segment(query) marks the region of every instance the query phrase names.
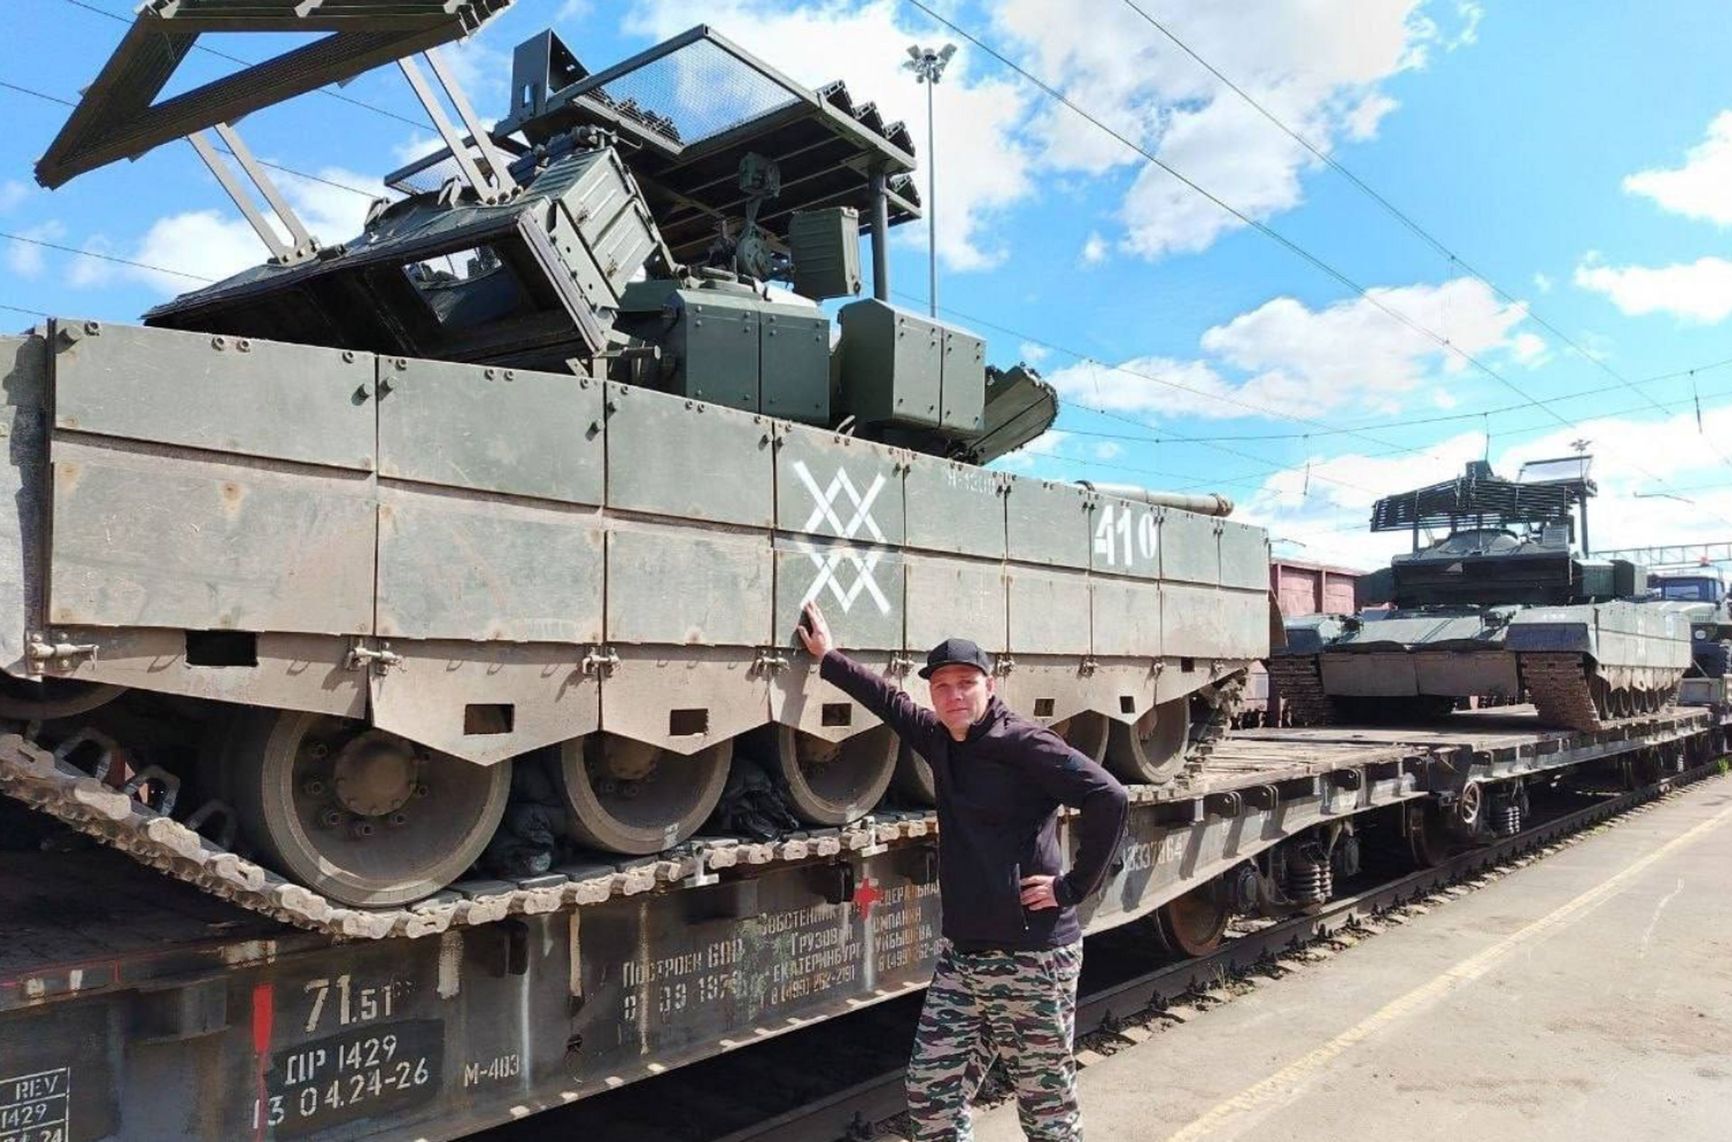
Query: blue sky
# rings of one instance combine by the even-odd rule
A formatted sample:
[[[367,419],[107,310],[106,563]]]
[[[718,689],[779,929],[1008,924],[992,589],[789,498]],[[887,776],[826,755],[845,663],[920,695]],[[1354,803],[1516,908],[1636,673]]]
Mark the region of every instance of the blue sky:
[[[992,360],[1034,362],[1068,399],[1057,431],[1002,465],[1043,476],[1220,489],[1280,539],[1279,555],[1371,566],[1405,542],[1362,532],[1373,497],[1456,475],[1465,460],[1488,454],[1501,471],[1589,439],[1603,495],[1595,507],[1596,546],[1732,537],[1732,92],[1724,82],[1724,3],[1505,5],[1486,2],[1136,0],[1142,8],[1258,102],[1398,208],[1460,260],[1455,262],[1293,141],[1120,0],[995,0],[931,5],[1150,153],[1370,291],[1370,299],[1213,205],[906,2],[523,0],[451,55],[483,117],[503,114],[512,46],[550,24],[593,69],[702,19],[805,83],[845,77],[855,93],[910,121],[925,156],[923,95],[897,66],[908,42],[961,44],[938,95],[941,304],[988,338]],[[69,109],[14,87],[68,99],[92,79],[123,31],[124,0],[11,0],[0,96],[12,128],[0,142],[0,231],[212,278],[263,258],[263,251],[184,143],[43,192],[30,173]],[[343,91],[370,109],[316,94],[248,118],[241,131],[259,156],[328,180],[283,179],[286,191],[325,242],[351,236],[380,175],[427,144],[417,107],[394,68],[362,76]],[[195,281],[0,238],[0,305],[125,321]],[[924,224],[898,233],[891,274],[901,302],[919,307],[926,293]],[[221,36],[211,46],[256,59],[282,46]],[[180,87],[232,66],[195,53]]]

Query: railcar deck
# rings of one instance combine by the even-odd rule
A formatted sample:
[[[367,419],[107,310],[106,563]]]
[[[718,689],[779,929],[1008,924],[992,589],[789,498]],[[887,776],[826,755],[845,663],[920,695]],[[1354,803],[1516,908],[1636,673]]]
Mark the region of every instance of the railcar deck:
[[[604,869],[613,889],[584,903],[504,883],[492,895],[515,901],[500,918],[416,936],[358,939],[290,927],[217,899],[105,849],[7,854],[0,862],[0,899],[9,938],[0,948],[0,1094],[15,1089],[31,1117],[0,1121],[6,1142],[119,1137],[448,1137],[566,1102],[918,989],[928,976],[940,926],[932,819],[909,811],[846,830],[764,843],[711,837],[690,850],[679,880]],[[1408,800],[1457,797],[1465,786],[1701,744],[1721,733],[1716,714],[1679,708],[1586,734],[1540,729],[1530,710],[1463,712],[1433,726],[1274,728],[1237,733],[1209,756],[1207,771],[1161,789],[1137,789],[1123,858],[1086,919],[1092,932],[1128,922],[1280,842]]]

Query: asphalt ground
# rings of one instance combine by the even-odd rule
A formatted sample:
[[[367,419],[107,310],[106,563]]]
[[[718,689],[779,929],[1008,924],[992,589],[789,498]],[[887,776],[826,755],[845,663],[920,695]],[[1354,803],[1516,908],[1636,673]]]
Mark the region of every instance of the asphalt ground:
[[[1311,965],[1088,1065],[1080,1079],[1086,1138],[1091,1142],[1164,1139],[1587,1139],[1732,1139],[1732,778],[1703,781],[1479,889]],[[1021,1137],[1013,1103],[976,1112],[979,1142],[1010,1142]]]

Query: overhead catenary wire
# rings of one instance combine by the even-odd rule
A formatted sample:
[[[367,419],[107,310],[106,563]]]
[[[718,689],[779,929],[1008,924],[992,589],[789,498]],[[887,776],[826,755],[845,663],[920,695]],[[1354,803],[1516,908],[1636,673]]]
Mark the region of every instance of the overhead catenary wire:
[[[1640,394],[1657,410],[1662,407],[1654,398],[1595,353],[1588,350],[1534,310],[1530,301],[1518,298],[1489,278],[1419,223],[1336,159],[1291,127],[1153,16],[1134,0],[1120,0],[1129,8],[1281,131],[1338,174],[1440,254],[1490,290],[1505,303],[1522,307],[1526,318],[1547,331],[1581,357],[1616,380],[1619,385]],[[1732,467],[1732,460],[1710,440],[1707,445],[1725,463]]]
[[[1303,440],[1343,434],[1355,427],[1402,428],[1476,420],[1525,410],[1532,407],[1525,402],[1475,411],[1381,422],[1365,425],[1321,429],[1312,432],[1235,434],[1216,437],[1192,437],[1193,442],[1214,441],[1263,442]],[[1632,384],[1645,386],[1732,366],[1732,357],[1707,363],[1685,370],[1680,370],[1637,379]],[[1074,435],[1131,442],[1162,443],[1165,437],[1075,429],[1066,429]],[[1541,399],[1544,404],[1563,403],[1618,391],[1626,386],[1608,385]],[[1650,406],[1669,410],[1689,405],[1692,401],[1650,402]],[[1709,393],[1710,399],[1717,396],[1732,395],[1732,391]],[[1628,414],[1621,412],[1615,414],[1595,413],[1596,417]],[[1641,412],[1641,408],[1626,411]]]
[[[1328,261],[1272,227],[1227,202],[1142,145],[1123,134],[993,46],[922,0],[905,0],[911,6],[970,43],[1052,99],[1161,170],[1193,192],[1358,295],[1362,299],[1408,329],[1424,337],[1507,388],[1566,427],[1574,430],[1579,426],[1546,405],[1477,356],[1386,303],[1382,298]],[[1663,478],[1632,464],[1650,478],[1665,483]],[[1717,518],[1732,527],[1732,519]]]
[[[154,272],[176,276],[204,284],[211,284],[215,279],[185,271],[170,268],[93,250],[80,248],[33,237],[0,230],[0,237],[8,240],[78,256],[86,257]]]
[[[1067,396],[1066,406],[1149,429],[1157,436],[1105,433],[1067,427],[1056,430],[1074,436],[1123,440],[1135,443],[1178,443],[1202,445],[1241,458],[1251,458],[1263,466],[1258,471],[1227,476],[1214,476],[1173,490],[1181,490],[1250,483],[1312,466],[1314,457],[1284,465],[1271,465],[1266,458],[1223,446],[1223,442],[1259,442],[1264,437],[1212,437],[1181,434],[1138,419],[1120,411],[1107,409]],[[941,304],[940,311],[962,321],[997,330],[1003,334],[1106,369],[1141,377],[1147,374],[1121,366],[1108,365],[1074,349],[1004,326],[994,324]],[[1658,383],[1732,365],[1732,358],[1727,358],[1642,379],[1641,384]],[[1115,464],[1100,460],[1060,457],[1092,466],[1173,479],[1195,479],[1166,471]],[[1525,403],[1453,415],[1451,419],[1484,419],[1489,426],[1489,416],[1522,411],[1531,406]],[[1400,455],[1432,452],[1435,445],[1397,447],[1363,454],[1370,460]],[[1314,470],[1311,477],[1375,497],[1381,493]],[[1506,431],[1511,437],[1541,430],[1544,426],[1529,426]],[[1580,391],[1549,399],[1552,403],[1575,399],[1591,394]],[[892,291],[906,300],[925,306],[927,300],[901,291]],[[1320,432],[1279,438],[1302,440],[1325,434]],[[1598,415],[1618,416],[1642,410],[1631,408]],[[1428,423],[1421,420],[1388,425],[1392,427]],[[1616,391],[1619,386],[1606,386],[1600,393]],[[1712,395],[1732,395],[1732,390]]]

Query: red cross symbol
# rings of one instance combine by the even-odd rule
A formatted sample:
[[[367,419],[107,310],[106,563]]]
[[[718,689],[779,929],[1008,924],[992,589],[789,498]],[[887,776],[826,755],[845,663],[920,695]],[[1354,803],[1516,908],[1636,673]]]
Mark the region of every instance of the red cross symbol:
[[[882,899],[883,895],[875,886],[874,881],[869,878],[857,887],[853,895],[852,902],[857,912],[862,919],[868,918],[873,904]]]

